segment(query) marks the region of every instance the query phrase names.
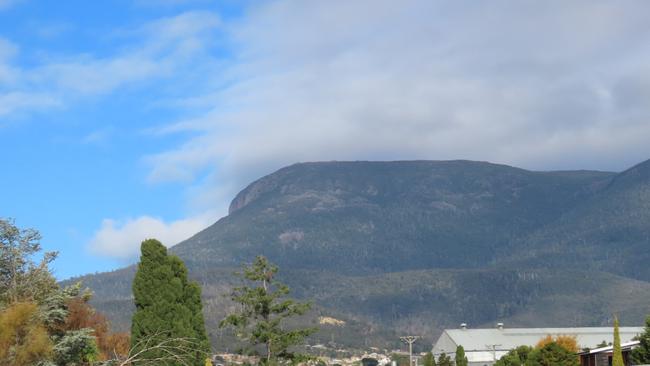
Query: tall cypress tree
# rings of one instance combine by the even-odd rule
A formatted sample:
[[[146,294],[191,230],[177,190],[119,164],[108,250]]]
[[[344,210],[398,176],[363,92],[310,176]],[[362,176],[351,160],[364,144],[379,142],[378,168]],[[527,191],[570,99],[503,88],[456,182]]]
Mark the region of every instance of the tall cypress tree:
[[[466,357],[464,349],[462,345],[458,345],[456,349],[455,358],[455,362],[456,366],[468,366],[468,358]]]
[[[133,291],[136,310],[132,318],[131,333],[131,344],[134,349],[145,347],[144,340],[149,345],[172,339],[180,339],[189,340],[193,343],[192,350],[195,354],[191,358],[195,360],[195,365],[202,365],[209,350],[209,344],[203,320],[200,292],[200,287],[195,283],[188,282],[187,275],[187,270],[183,262],[177,257],[168,255],[167,250],[160,242],[154,239],[149,239],[142,242],[141,249],[141,257],[133,284]],[[164,350],[154,350],[145,352],[145,358],[151,359],[165,356]],[[174,363],[161,363],[165,365],[174,365]]]
[[[624,366],[624,363],[622,355],[620,335],[619,332],[619,322],[617,317],[615,315],[614,320],[614,336],[613,334],[614,339],[612,361],[612,366]]]

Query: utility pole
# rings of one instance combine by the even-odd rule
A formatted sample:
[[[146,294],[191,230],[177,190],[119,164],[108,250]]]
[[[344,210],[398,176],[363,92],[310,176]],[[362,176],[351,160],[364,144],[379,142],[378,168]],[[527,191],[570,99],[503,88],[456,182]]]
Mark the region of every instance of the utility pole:
[[[493,355],[493,360],[496,361],[497,361],[496,354],[497,347],[499,347],[502,345],[500,344],[490,344],[485,346],[492,351]]]
[[[421,337],[418,336],[404,336],[399,338],[401,341],[408,344],[409,348],[409,366],[414,366],[413,363],[412,346],[415,341]]]

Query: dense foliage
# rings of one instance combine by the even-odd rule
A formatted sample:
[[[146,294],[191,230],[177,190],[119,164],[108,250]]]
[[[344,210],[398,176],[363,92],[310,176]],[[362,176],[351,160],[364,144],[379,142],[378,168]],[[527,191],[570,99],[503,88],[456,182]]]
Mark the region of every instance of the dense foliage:
[[[540,348],[536,349],[530,353],[526,362],[526,366],[579,366],[579,360],[577,355],[554,342],[547,344]]]
[[[436,366],[436,363],[434,355],[430,352],[427,352],[423,358],[422,359],[422,365],[425,366]]]
[[[286,297],[290,291],[288,287],[275,279],[279,267],[273,265],[264,257],[258,256],[250,266],[245,267],[241,275],[248,283],[243,286],[235,288],[232,295],[232,300],[241,306],[240,311],[228,315],[221,323],[222,327],[230,326],[236,328],[238,336],[246,341],[251,349],[263,344],[264,350],[262,360],[265,365],[276,364],[282,360],[292,360],[297,356],[292,352],[291,347],[302,343],[305,337],[315,332],[316,328],[305,328],[287,329],[284,324],[289,318],[301,315],[309,310],[311,304],[305,303],[300,303]]]
[[[570,352],[576,353],[580,351],[576,336],[564,335],[554,336],[548,335],[543,338],[536,344],[536,348],[538,349],[542,348],[548,344],[552,343],[556,343],[556,344]]]
[[[560,336],[555,339],[546,337],[540,341],[535,348],[527,346],[520,346],[510,351],[496,362],[494,366],[578,366],[579,360],[576,352],[571,349],[577,349],[574,337],[566,336]]]
[[[27,302],[17,302],[11,304],[0,312],[0,365],[30,366],[36,364],[40,361],[46,360],[50,358],[52,353],[52,343],[48,335],[47,330],[38,317],[39,310],[36,304]]]
[[[533,352],[533,348],[528,346],[519,346],[509,352],[498,360],[493,366],[520,366],[525,365],[528,359],[530,354]]]
[[[41,302],[48,296],[58,289],[55,279],[51,274],[48,266],[57,256],[57,252],[48,252],[44,253],[40,262],[35,262],[34,257],[41,253],[40,236],[39,232],[33,229],[21,229],[16,226],[13,220],[0,219],[0,304],[15,303],[19,301],[30,301]]]
[[[82,291],[79,283],[62,288],[56,282],[48,266],[55,257],[56,253],[45,253],[39,262],[33,261],[40,253],[40,234],[34,229],[19,229],[13,221],[0,219],[0,365],[36,365],[51,366],[85,365],[98,361],[103,361],[128,353],[128,348],[119,346],[126,343],[124,334],[110,334],[108,322],[104,316],[94,310],[88,303],[91,296],[90,291]]]
[[[131,328],[131,345],[136,352],[145,351],[140,358],[147,359],[160,359],[166,356],[166,348],[154,348],[144,350],[152,344],[159,344],[167,340],[179,340],[172,343],[168,347],[187,348],[186,343],[191,343],[195,353],[193,357],[193,365],[202,366],[209,351],[209,343],[202,314],[201,291],[198,284],[188,281],[186,268],[181,260],[177,257],[168,255],[167,250],[160,242],[154,239],[142,241],[140,262],[133,284],[133,292],[136,310],[133,316]],[[174,361],[160,361],[159,365],[176,365]]]
[[[455,365],[458,366],[468,366],[468,360],[466,356],[465,357],[465,352],[463,347],[464,346],[460,345],[456,347],[455,358]]]
[[[635,364],[650,364],[650,315],[645,320],[645,325],[644,332],[638,336],[640,342],[639,346],[634,349],[631,354],[632,359]]]
[[[450,356],[449,356],[444,352],[440,354],[436,363],[437,366],[454,366],[454,363]]]

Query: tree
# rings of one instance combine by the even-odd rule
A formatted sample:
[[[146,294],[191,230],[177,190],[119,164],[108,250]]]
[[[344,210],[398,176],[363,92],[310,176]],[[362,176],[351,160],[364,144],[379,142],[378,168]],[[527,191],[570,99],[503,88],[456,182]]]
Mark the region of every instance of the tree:
[[[440,355],[437,362],[437,366],[453,366],[453,362],[451,358],[443,352]]]
[[[527,366],[578,366],[579,362],[576,354],[568,350],[554,342],[547,344],[540,348],[536,349],[532,352],[530,354],[526,363]]]
[[[631,353],[632,361],[636,364],[650,364],[650,315],[645,320],[645,325],[644,332],[638,336],[640,342],[638,347],[634,348]]]
[[[123,342],[122,336],[108,334],[109,326],[105,317],[98,313],[87,304],[91,294],[89,290],[82,291],[80,283],[62,288],[56,282],[49,268],[49,264],[57,256],[53,252],[45,253],[39,262],[34,261],[41,250],[40,243],[41,235],[35,229],[18,229],[12,220],[0,220],[0,310],[0,321],[3,322],[0,332],[2,354],[0,360],[12,360],[1,364],[38,364],[77,365],[107,358],[100,352],[102,348],[125,352],[123,347],[119,347]]]
[[[456,348],[455,358],[455,362],[456,366],[468,366],[468,360],[466,356],[465,357],[465,352],[463,347],[464,346],[460,345]]]
[[[89,328],[66,332],[64,336],[58,341],[54,347],[54,360],[57,365],[65,366],[70,365],[77,365],[91,363],[98,360],[99,356],[99,351],[96,340],[93,334],[93,330]]]
[[[99,360],[106,360],[117,357],[127,355],[129,351],[129,336],[125,333],[110,333],[110,325],[106,317],[97,311],[88,303],[91,298],[90,292],[85,292],[79,296],[74,296],[66,301],[67,311],[67,316],[63,324],[63,328],[67,331],[81,331],[85,329],[92,329],[92,335],[95,339],[97,348],[99,353],[96,358]]]
[[[71,313],[70,303],[83,298],[90,298],[90,290],[82,291],[80,282],[76,284],[59,289],[43,300],[39,307],[39,316],[46,328],[53,345],[52,359],[56,365],[64,366],[82,364],[98,360],[100,355],[97,343],[96,330],[91,326],[83,327],[79,326],[81,321],[76,319],[76,315]]]
[[[236,333],[239,338],[247,342],[249,347],[253,348],[259,345],[263,345],[265,353],[262,362],[267,365],[274,364],[281,360],[290,360],[296,357],[291,351],[289,347],[302,343],[305,337],[315,332],[317,328],[307,328],[287,330],[283,326],[283,321],[291,317],[305,314],[311,308],[309,303],[299,303],[286,298],[290,291],[287,286],[275,280],[275,276],[278,271],[278,267],[271,264],[264,256],[257,256],[251,266],[243,268],[243,273],[238,275],[248,282],[249,286],[236,287],[233,291],[231,298],[242,307],[240,311],[229,315],[219,323],[221,327],[232,327],[236,329]]]
[[[36,304],[32,303],[14,303],[0,313],[0,365],[10,365],[21,366],[33,365],[49,358],[52,352],[52,344],[48,336],[47,330],[38,318],[38,308]]]
[[[528,346],[520,346],[510,351],[505,355],[500,358],[495,364],[495,366],[520,366],[526,364],[530,354],[533,350],[533,348]]]
[[[40,302],[58,288],[55,280],[50,271],[48,266],[57,256],[57,252],[45,252],[40,262],[34,262],[33,258],[41,251],[40,241],[41,235],[35,229],[21,229],[16,226],[13,220],[7,219],[0,219],[0,304],[7,304],[21,302]]]
[[[408,354],[406,354],[392,353],[390,359],[396,363],[396,365],[401,366],[413,366],[408,364],[410,363],[410,358]],[[435,358],[434,360],[434,366],[435,364]]]
[[[577,353],[579,351],[579,347],[576,336],[564,335],[560,335],[555,337],[548,335],[542,339],[537,343],[536,348],[542,348],[546,345],[551,343],[555,343],[560,346],[571,352]]]
[[[436,366],[435,358],[431,352],[427,352],[423,358],[423,366]]]
[[[610,343],[611,344],[606,343],[608,342],[604,340],[600,342],[596,347],[597,348],[607,347],[608,346],[612,344]]]
[[[621,343],[619,331],[619,323],[618,318],[614,315],[614,324],[613,345],[612,366],[624,366],[624,364],[621,347]]]
[[[188,281],[186,267],[179,258],[167,254],[167,249],[156,239],[149,239],[142,242],[141,249],[141,257],[133,284],[133,291],[136,310],[132,318],[131,336],[132,354],[136,354],[140,364],[145,364],[144,360],[159,360],[158,365],[177,364],[177,360],[164,359],[166,347],[174,347],[192,352],[193,365],[202,365],[209,350],[209,343],[203,319],[199,285]],[[164,341],[178,339],[179,344],[166,342]],[[164,343],[165,347],[151,347],[151,345],[159,345]],[[188,347],[188,342],[192,342],[192,347]]]

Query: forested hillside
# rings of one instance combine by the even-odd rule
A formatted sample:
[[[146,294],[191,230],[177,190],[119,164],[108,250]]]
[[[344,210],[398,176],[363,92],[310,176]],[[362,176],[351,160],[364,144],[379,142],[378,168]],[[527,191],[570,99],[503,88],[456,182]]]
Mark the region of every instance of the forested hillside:
[[[230,305],[225,296],[236,279],[230,273],[260,253],[281,266],[280,277],[294,289],[296,296],[313,300],[317,306],[306,322],[315,322],[318,316],[329,316],[346,321],[345,326],[328,326],[312,340],[361,347],[370,344],[393,344],[396,333],[410,331],[433,338],[442,328],[465,322],[475,326],[504,321],[510,326],[594,325],[609,324],[613,311],[620,314],[623,324],[638,325],[650,309],[650,273],[647,266],[650,254],[650,161],[619,174],[588,171],[534,172],[502,165],[468,161],[408,161],[404,162],[339,162],[298,164],[286,167],[247,186],[232,202],[228,216],[171,249],[183,259],[204,288],[206,314],[212,336],[218,335],[215,325]],[[83,278],[96,293],[96,305],[127,328],[132,268]]]

